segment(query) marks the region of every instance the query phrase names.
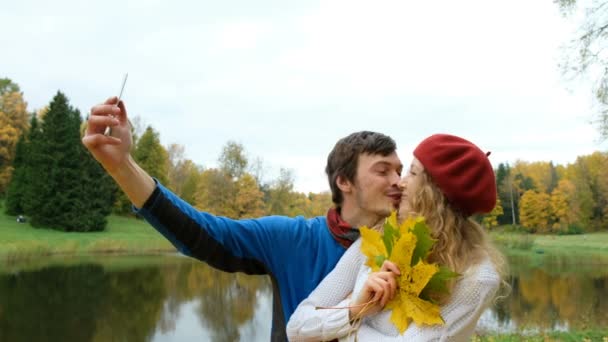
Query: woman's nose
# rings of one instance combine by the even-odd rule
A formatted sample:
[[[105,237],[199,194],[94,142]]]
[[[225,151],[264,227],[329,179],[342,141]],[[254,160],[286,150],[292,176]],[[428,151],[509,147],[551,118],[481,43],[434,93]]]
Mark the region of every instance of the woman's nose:
[[[406,186],[406,178],[404,177],[399,181],[398,185],[401,190],[404,190]]]

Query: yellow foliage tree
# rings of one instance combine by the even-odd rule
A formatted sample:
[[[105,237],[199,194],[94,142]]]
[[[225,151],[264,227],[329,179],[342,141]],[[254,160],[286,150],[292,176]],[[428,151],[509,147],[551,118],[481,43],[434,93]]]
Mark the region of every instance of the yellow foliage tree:
[[[550,202],[551,221],[553,222],[552,229],[555,232],[564,231],[568,230],[568,226],[578,221],[579,210],[575,204],[575,192],[576,190],[574,184],[569,180],[563,179],[558,182],[558,187],[552,192]]]
[[[28,116],[26,110],[27,104],[23,99],[21,92],[8,92],[0,95],[0,194],[4,193],[9,182],[13,171],[12,162],[14,157],[15,149],[18,139],[26,131],[28,124]]]
[[[490,228],[497,226],[498,226],[498,222],[497,218],[505,213],[504,212],[500,199],[501,198],[497,198],[497,202],[496,205],[492,211],[488,214],[483,216],[482,222],[485,227]]]
[[[531,190],[527,190],[522,196],[520,203],[520,223],[526,228],[534,232],[548,232],[550,227],[549,223],[550,213],[549,211],[550,207],[550,196],[545,193],[541,193]]]
[[[263,200],[263,194],[260,190],[254,177],[248,173],[244,173],[236,182],[236,196],[234,201],[235,211],[237,214],[237,218],[253,218],[265,215],[265,206]]]
[[[518,161],[512,166],[512,171],[515,175],[519,173],[523,175],[532,179],[536,191],[548,193],[552,185],[552,173],[551,169],[552,167],[550,162],[532,162]]]

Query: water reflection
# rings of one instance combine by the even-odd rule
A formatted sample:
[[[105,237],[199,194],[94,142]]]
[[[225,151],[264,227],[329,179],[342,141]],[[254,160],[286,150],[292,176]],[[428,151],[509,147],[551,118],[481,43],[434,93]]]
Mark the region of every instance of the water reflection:
[[[268,280],[264,277],[222,273],[188,258],[173,256],[158,257],[106,257],[76,262],[72,259],[10,269],[0,269],[0,341],[215,341],[269,341],[271,321],[271,292]],[[531,266],[526,260],[514,260],[512,264],[512,293],[507,299],[484,314],[480,327],[486,331],[517,332],[524,330],[561,330],[598,328],[608,326],[608,271],[605,265],[584,267],[552,262]]]
[[[534,266],[528,265],[525,260],[513,260],[510,281],[512,288],[512,293],[506,300],[499,302],[497,306],[485,313],[480,326],[486,330],[504,332],[539,331],[563,331],[593,329],[608,327],[608,274],[606,265],[576,265],[564,263],[563,260],[551,260],[543,264]]]
[[[136,262],[125,257],[105,260],[104,264],[89,263],[73,266],[51,266],[38,269],[0,274],[0,341],[128,341],[199,340],[208,335],[207,340],[220,341],[252,340],[246,334],[268,341],[270,330],[270,307],[258,304],[258,299],[270,304],[271,298],[270,286],[264,277],[222,273],[186,258],[174,257],[140,259]],[[193,316],[197,322],[198,334],[184,337],[184,331],[177,331],[176,327],[193,320]],[[261,315],[254,320],[255,311]]]

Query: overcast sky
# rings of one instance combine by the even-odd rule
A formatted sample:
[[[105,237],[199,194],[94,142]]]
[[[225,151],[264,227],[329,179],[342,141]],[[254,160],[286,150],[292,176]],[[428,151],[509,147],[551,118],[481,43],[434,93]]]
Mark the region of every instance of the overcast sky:
[[[491,151],[494,166],[501,162],[551,160],[562,165],[575,161],[577,156],[607,149],[607,143],[599,144],[597,130],[589,123],[593,113],[590,88],[565,82],[557,66],[565,53],[559,48],[573,36],[577,19],[564,19],[552,1],[414,1],[355,0],[311,1],[262,0],[254,1],[38,1],[4,1],[0,16],[5,31],[0,36],[0,77],[7,77],[19,84],[31,111],[47,104],[60,89],[85,116],[91,106],[117,94],[125,71],[129,77],[123,97],[130,115],[137,116],[160,132],[162,144],[178,143],[185,146],[187,157],[206,167],[214,167],[222,147],[229,139],[242,143],[251,157],[261,157],[267,165],[267,179],[275,177],[280,167],[293,169],[297,191],[320,191],[329,189],[323,171],[327,154],[339,138],[358,130],[376,130],[392,136],[397,142],[403,163],[409,165],[413,148],[428,135],[440,132],[460,135]]]

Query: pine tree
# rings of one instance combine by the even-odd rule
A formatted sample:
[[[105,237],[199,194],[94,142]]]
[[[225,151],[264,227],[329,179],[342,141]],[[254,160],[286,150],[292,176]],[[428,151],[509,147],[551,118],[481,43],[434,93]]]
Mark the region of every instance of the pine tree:
[[[41,127],[37,115],[33,114],[30,123],[30,127],[25,146],[25,156],[22,167],[23,169],[23,179],[22,196],[20,202],[20,206],[25,214],[28,216],[35,211],[38,206],[40,199],[38,195],[37,182],[42,181],[35,172],[41,167],[37,164],[43,159],[39,157],[40,151],[39,145],[43,143]]]
[[[32,225],[48,227],[68,231],[83,231],[102,230],[105,226],[105,217],[109,212],[111,201],[111,193],[107,178],[104,178],[99,167],[86,152],[80,141],[80,133],[81,119],[79,111],[70,106],[66,97],[59,91],[52,102],[41,126],[42,131],[38,140],[32,141],[32,159],[29,190],[30,203],[25,208],[31,219]],[[30,198],[34,192],[37,199]]]
[[[22,134],[16,145],[15,152],[15,156],[13,162],[14,171],[10,182],[7,189],[7,193],[5,209],[6,214],[11,215],[19,215],[25,213],[22,203],[23,203],[23,197],[26,185],[26,175],[27,171],[26,158],[27,154],[26,150],[27,146],[26,138],[25,134]]]

